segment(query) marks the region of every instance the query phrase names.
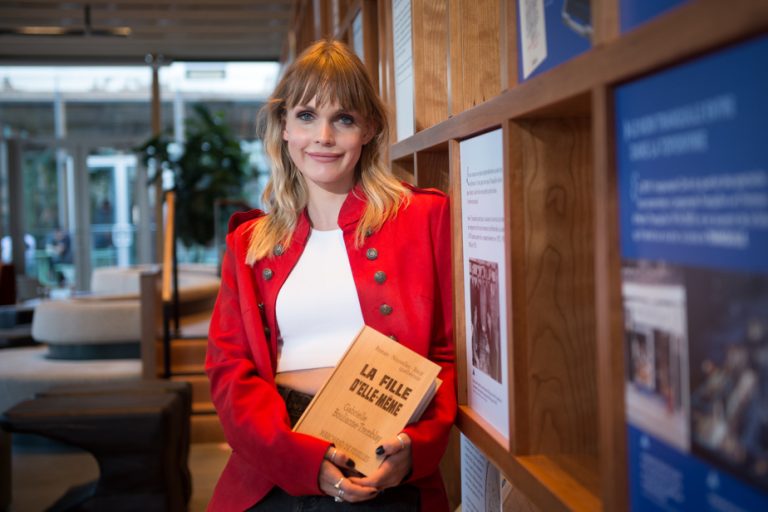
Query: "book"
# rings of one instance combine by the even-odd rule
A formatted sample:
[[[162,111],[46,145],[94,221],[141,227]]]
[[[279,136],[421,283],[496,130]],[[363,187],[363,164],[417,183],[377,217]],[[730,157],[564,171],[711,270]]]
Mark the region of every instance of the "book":
[[[396,436],[407,424],[417,421],[431,401],[441,382],[438,377],[440,366],[366,325],[355,338],[331,374],[310,403],[293,430],[327,440],[348,454],[356,463],[355,469],[366,476],[378,468],[385,456],[377,456],[375,452],[382,440]]]

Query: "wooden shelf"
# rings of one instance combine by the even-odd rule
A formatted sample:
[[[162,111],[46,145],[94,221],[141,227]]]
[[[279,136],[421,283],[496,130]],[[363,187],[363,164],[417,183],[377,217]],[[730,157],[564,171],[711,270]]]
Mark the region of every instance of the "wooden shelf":
[[[418,132],[414,136],[396,143],[390,148],[393,159],[431,147],[450,139],[463,139],[499,126],[504,120],[544,114],[552,108],[556,109],[551,115],[558,115],[557,108],[568,108],[572,99],[589,95],[597,87],[616,84],[682,61],[719,47],[742,40],[768,30],[768,3],[751,0],[735,0],[728,2],[713,0],[701,0],[686,5],[637,29],[609,44],[597,47],[545,73],[527,81],[451,118]]]
[[[501,0],[411,0],[414,77],[413,134],[388,148],[394,174],[407,182],[447,191],[452,197],[453,238],[454,328],[456,335],[459,410],[456,425],[512,483],[504,510],[541,511],[624,511],[629,508],[624,380],[624,332],[621,287],[613,90],[617,86],[768,32],[768,2],[757,0],[690,0],[622,35],[619,30],[620,0],[592,0],[592,47],[588,51],[525,81],[518,80],[517,2]],[[459,152],[461,141],[498,129],[503,133],[505,267],[509,287],[506,316],[508,328],[509,434],[502,435],[467,405],[464,267],[461,200],[462,165]],[[377,52],[366,51],[364,62],[377,75],[382,99],[395,114],[395,98],[391,1],[378,2],[373,10],[369,0],[350,1],[339,37],[347,39],[355,10],[366,9],[375,19]],[[396,141],[393,118],[391,140]]]
[[[587,510],[596,512],[603,509],[600,497],[600,480],[597,457],[560,455],[556,456],[536,455],[538,456],[515,457],[516,462],[537,482],[559,502],[567,510]]]

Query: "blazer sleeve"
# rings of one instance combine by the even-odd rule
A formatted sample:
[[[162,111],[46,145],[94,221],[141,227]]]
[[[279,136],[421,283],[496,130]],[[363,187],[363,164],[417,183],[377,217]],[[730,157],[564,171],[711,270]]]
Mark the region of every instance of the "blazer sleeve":
[[[292,432],[284,403],[277,391],[270,370],[271,366],[261,316],[256,305],[259,300],[255,287],[242,286],[238,281],[238,266],[242,266],[242,276],[247,275],[243,252],[238,251],[236,236],[239,230],[228,235],[226,252],[222,267],[221,286],[212,315],[206,359],[206,371],[210,380],[212,397],[227,439],[233,449],[252,466],[254,471],[292,495],[321,494],[318,484],[318,473],[329,443],[314,437]],[[250,347],[249,339],[260,346]]]
[[[454,422],[457,408],[455,381],[455,355],[453,337],[453,324],[451,254],[451,232],[449,200],[442,195],[439,207],[433,208],[430,213],[430,227],[432,240],[435,295],[432,325],[432,338],[429,354],[429,358],[441,366],[439,377],[443,381],[431,404],[425,411],[420,420],[408,426],[404,430],[412,440],[412,471],[407,481],[417,480],[435,473],[447,446],[450,429]]]

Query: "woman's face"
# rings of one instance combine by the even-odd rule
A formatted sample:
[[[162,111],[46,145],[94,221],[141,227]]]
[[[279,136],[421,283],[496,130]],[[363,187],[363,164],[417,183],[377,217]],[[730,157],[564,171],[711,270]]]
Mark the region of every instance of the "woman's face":
[[[283,132],[283,139],[287,144],[291,159],[302,174],[311,192],[315,188],[337,193],[347,193],[354,185],[354,171],[361,154],[362,145],[370,141],[372,134],[369,123],[356,112],[343,110],[337,103],[329,103],[318,107],[314,99],[305,105],[297,105],[287,111]]]

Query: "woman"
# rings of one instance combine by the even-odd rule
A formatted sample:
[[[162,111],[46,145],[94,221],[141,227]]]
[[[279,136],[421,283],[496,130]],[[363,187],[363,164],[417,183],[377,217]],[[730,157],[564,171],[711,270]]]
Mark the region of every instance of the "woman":
[[[340,42],[322,41],[307,49],[286,71],[265,109],[264,147],[272,163],[272,175],[263,195],[269,214],[254,210],[231,218],[221,288],[211,323],[206,367],[211,383],[212,397],[233,452],[214,493],[209,510],[294,510],[298,505],[333,510],[447,510],[448,505],[438,467],[456,411],[452,326],[449,205],[446,196],[438,191],[417,189],[398,182],[384,163],[383,152],[387,145],[388,125],[384,109],[360,60]],[[419,421],[407,426],[397,437],[383,440],[378,450],[387,456],[378,471],[365,477],[354,471],[354,460],[324,440],[290,431],[292,426],[364,323],[396,339],[404,345],[440,364],[443,385]]]

